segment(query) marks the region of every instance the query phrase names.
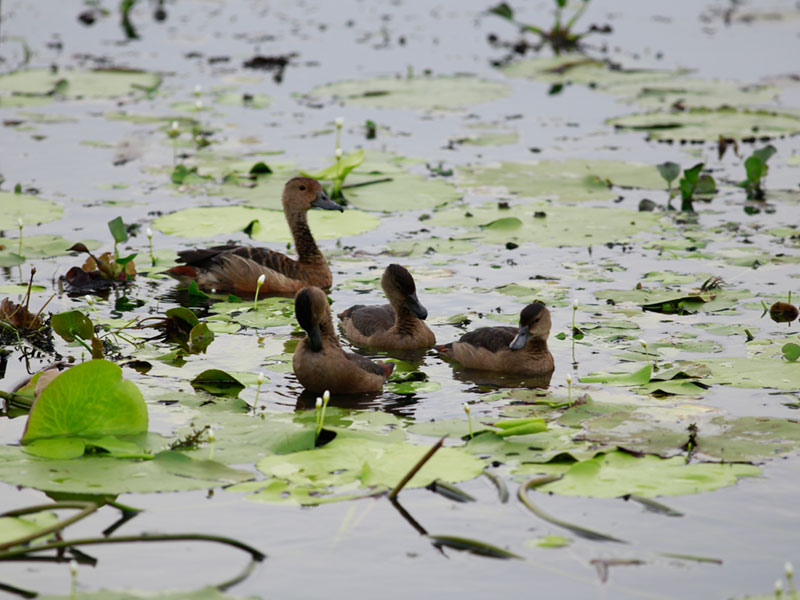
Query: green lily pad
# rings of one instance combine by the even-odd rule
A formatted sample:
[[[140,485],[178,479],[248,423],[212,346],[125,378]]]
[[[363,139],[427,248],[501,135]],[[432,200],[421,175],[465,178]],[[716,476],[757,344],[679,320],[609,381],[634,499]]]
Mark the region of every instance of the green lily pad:
[[[534,242],[541,246],[587,246],[628,240],[643,232],[657,230],[660,217],[651,213],[643,213],[622,209],[570,206],[541,203],[514,204],[509,209],[500,209],[495,203],[476,206],[446,208],[436,213],[431,219],[433,225],[462,228],[462,233],[456,239],[481,241],[489,243],[504,244],[510,241],[521,242]],[[498,226],[498,220],[513,218],[519,219],[519,227]],[[545,217],[534,216],[538,211],[545,212]]]
[[[51,69],[30,69],[13,72],[0,77],[0,91],[29,95],[45,95],[53,92],[71,99],[80,98],[113,98],[129,94],[138,90],[147,90],[157,88],[161,81],[160,75],[143,71],[106,69],[89,71],[62,70],[54,73]]]
[[[610,186],[655,189],[662,189],[664,184],[656,168],[652,165],[600,160],[578,160],[556,161],[546,160],[526,162],[506,162],[484,165],[472,165],[457,169],[457,184],[462,187],[484,187],[499,188],[520,196],[533,198],[548,197],[568,202],[587,200],[611,200],[620,194]]]
[[[369,108],[399,108],[441,110],[457,109],[506,97],[511,93],[511,86],[503,82],[490,81],[467,75],[402,78],[380,78],[355,81],[345,81],[318,86],[308,94],[313,97],[330,98],[338,100],[350,106]]]
[[[133,435],[146,432],[148,423],[147,408],[141,393],[134,383],[122,379],[122,372],[119,366],[106,360],[92,360],[74,366],[60,374],[45,389],[33,405],[21,440],[24,445],[41,438],[66,437],[98,438],[108,435]]]
[[[29,225],[50,222],[60,219],[64,213],[61,206],[51,201],[25,194],[19,194],[7,192],[0,192],[0,205],[4,208],[0,214],[0,230],[13,229],[18,232],[18,220],[22,220],[24,224]],[[25,237],[23,232],[23,242]],[[16,250],[16,246],[11,249]]]
[[[721,137],[738,139],[782,137],[800,132],[800,116],[791,114],[762,110],[750,110],[725,107],[717,109],[693,108],[685,111],[644,113],[612,118],[605,122],[620,130],[642,131],[647,132],[649,138],[657,140],[685,140],[716,141]]]
[[[77,242],[68,240],[59,235],[49,234],[28,236],[23,234],[22,254],[25,258],[32,259],[43,258],[57,256],[64,256],[70,253],[69,249]],[[78,240],[83,244],[92,252],[101,246],[100,242],[93,240]],[[7,238],[7,248],[11,249],[18,250],[19,246],[19,238]]]
[[[632,494],[647,497],[684,495],[710,491],[735,484],[739,478],[757,476],[762,471],[753,465],[700,463],[687,465],[683,457],[664,459],[649,454],[639,458],[623,452],[610,452],[589,460],[578,462],[566,468],[562,465],[534,465],[530,470],[534,472],[545,472],[564,473],[562,479],[536,488],[540,492],[589,497],[616,497]]]
[[[242,206],[222,206],[190,208],[159,217],[153,221],[153,227],[166,234],[180,236],[186,238],[202,238],[241,232],[253,222],[259,221],[252,229],[251,236],[253,240],[260,241],[287,242],[292,240],[291,234],[281,211],[259,209]],[[380,221],[373,215],[360,211],[349,209],[342,214],[337,211],[309,211],[308,215],[309,227],[317,239],[326,239],[357,235],[377,227]]]
[[[268,456],[257,463],[258,469],[270,477],[287,483],[299,490],[316,491],[317,495],[308,497],[302,504],[315,504],[325,501],[325,496],[344,494],[353,494],[361,490],[373,493],[393,488],[429,448],[405,443],[388,443],[340,432],[335,439],[323,447],[283,456]],[[423,487],[438,478],[449,483],[471,479],[482,473],[484,463],[460,449],[447,447],[440,449],[428,463],[412,478],[407,487]],[[252,499],[270,501],[273,497],[254,495]]]

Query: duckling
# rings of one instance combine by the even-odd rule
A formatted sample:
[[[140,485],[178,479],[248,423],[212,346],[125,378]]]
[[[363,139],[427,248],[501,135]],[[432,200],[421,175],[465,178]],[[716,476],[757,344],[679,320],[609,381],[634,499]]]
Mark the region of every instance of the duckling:
[[[391,264],[385,270],[381,280],[381,285],[390,304],[378,306],[355,305],[337,315],[341,319],[344,336],[353,343],[360,346],[389,351],[395,350],[402,351],[420,350],[432,347],[435,343],[435,335],[423,321],[427,318],[427,311],[417,298],[414,279],[407,269],[397,264]]]
[[[523,309],[520,314],[519,328],[498,326],[479,328],[462,336],[458,341],[436,347],[436,349],[447,357],[457,361],[467,368],[530,377],[550,377],[554,369],[554,359],[547,346],[547,339],[551,326],[550,313],[542,302],[534,302]]]
[[[262,294],[282,294],[293,295],[303,287],[312,285],[325,289],[330,288],[332,281],[331,272],[308,227],[306,213],[311,208],[343,211],[342,207],[327,196],[319,182],[308,177],[296,177],[286,183],[282,197],[283,210],[291,231],[298,254],[298,260],[294,260],[283,254],[269,249],[234,245],[225,245],[202,249],[187,250],[178,253],[179,261],[187,264],[174,267],[165,272],[187,286],[193,280],[201,289],[248,294],[255,293],[259,276],[264,274],[266,279],[258,291]]]
[[[315,393],[321,393],[327,390],[334,394],[353,394],[380,391],[394,368],[393,363],[374,362],[363,356],[346,352],[341,348],[333,326],[329,304],[325,293],[317,287],[310,286],[300,290],[295,297],[295,313],[299,324],[307,332],[307,337],[299,342],[293,356],[293,370],[299,382],[308,390]]]

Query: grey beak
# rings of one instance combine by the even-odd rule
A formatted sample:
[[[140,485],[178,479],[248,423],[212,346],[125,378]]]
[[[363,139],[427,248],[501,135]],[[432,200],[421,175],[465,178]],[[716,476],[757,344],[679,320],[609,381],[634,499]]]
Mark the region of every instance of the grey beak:
[[[311,347],[314,352],[322,350],[322,345],[321,332],[319,327],[320,326],[316,325],[307,331],[308,340]]]
[[[419,301],[415,293],[406,298],[406,304],[409,310],[418,318],[422,320],[426,319],[428,315],[428,311],[426,309]]]
[[[343,207],[334,201],[330,199],[323,189],[319,191],[315,199],[311,202],[311,206],[317,208],[328,210],[338,210],[343,213]]]
[[[516,336],[509,345],[509,348],[514,351],[524,348],[527,343],[531,338],[531,335],[526,326],[520,326],[519,330]]]

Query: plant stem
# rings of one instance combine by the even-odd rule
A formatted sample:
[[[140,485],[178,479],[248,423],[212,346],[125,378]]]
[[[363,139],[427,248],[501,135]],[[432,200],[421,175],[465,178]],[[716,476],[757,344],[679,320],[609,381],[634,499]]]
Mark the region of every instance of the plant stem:
[[[429,450],[403,478],[388,496],[390,500],[394,501],[397,496],[402,489],[435,453],[442,446],[447,435],[444,435],[436,444],[429,449]]]

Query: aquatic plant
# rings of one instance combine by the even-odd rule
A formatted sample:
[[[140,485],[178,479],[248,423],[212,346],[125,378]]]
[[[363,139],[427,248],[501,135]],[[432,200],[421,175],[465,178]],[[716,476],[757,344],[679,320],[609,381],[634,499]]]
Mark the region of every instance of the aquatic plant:
[[[765,194],[762,183],[765,179],[768,172],[768,166],[767,162],[777,151],[773,145],[768,145],[755,151],[745,160],[744,165],[746,172],[746,179],[736,185],[745,189],[747,194],[747,198],[751,200],[764,200]]]
[[[344,186],[346,178],[352,171],[363,163],[365,156],[363,149],[347,155],[344,154],[341,147],[341,132],[343,125],[343,118],[339,117],[335,120],[336,131],[335,146],[335,164],[316,172],[301,172],[301,175],[324,181],[329,181],[333,184],[328,196],[335,200],[344,198],[341,190]]]
[[[683,177],[679,180],[679,185],[682,201],[681,210],[688,211],[693,211],[693,202],[695,199],[695,195],[708,195],[716,193],[717,190],[715,181],[710,174],[701,173],[705,163],[698,163],[692,167],[683,171]]]
[[[550,46],[555,53],[559,54],[564,51],[569,51],[579,49],[581,41],[587,36],[593,33],[610,33],[610,27],[600,28],[594,25],[585,31],[580,33],[574,32],[573,28],[588,7],[590,0],[581,0],[580,5],[566,22],[563,13],[568,0],[554,0],[555,6],[554,22],[549,30],[535,25],[522,23],[514,19],[514,10],[506,3],[502,2],[488,10],[489,13],[503,18],[516,25],[524,32],[532,33],[539,37],[541,45]]]
[[[266,275],[262,273],[258,278],[256,284],[256,288],[254,298],[253,306],[253,310],[258,310],[258,297],[260,289],[264,283],[266,279]]]
[[[167,132],[168,137],[172,139],[173,153],[173,168],[177,165],[177,141],[180,134],[179,125],[178,121],[172,121],[171,125]]]

